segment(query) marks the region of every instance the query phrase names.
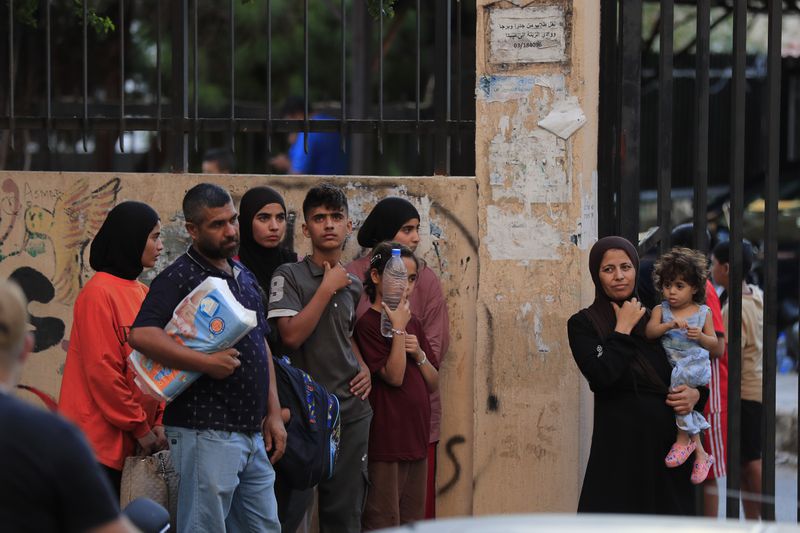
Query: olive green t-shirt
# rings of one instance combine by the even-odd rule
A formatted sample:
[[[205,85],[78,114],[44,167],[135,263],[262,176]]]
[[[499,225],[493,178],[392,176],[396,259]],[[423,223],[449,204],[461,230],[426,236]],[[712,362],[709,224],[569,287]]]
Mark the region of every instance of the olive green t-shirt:
[[[371,414],[371,408],[368,400],[363,400],[350,394],[350,381],[359,373],[360,367],[352,348],[351,341],[355,320],[355,311],[362,289],[362,282],[356,277],[348,273],[352,282],[349,286],[336,292],[328,303],[312,333],[298,349],[287,354],[274,354],[289,356],[293,364],[307,372],[310,376],[336,395],[340,402],[340,410],[343,422],[353,422]],[[268,317],[271,327],[277,328],[277,318],[296,316],[310,301],[321,284],[325,270],[316,265],[306,256],[303,261],[281,265],[275,271],[271,279],[268,307]]]

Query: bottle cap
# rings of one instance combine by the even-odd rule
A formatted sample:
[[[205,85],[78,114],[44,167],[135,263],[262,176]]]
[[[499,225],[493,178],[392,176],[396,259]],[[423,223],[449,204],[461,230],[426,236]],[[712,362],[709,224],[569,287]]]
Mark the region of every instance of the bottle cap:
[[[400,257],[401,255],[401,249],[399,248],[392,248],[392,256],[395,257]]]

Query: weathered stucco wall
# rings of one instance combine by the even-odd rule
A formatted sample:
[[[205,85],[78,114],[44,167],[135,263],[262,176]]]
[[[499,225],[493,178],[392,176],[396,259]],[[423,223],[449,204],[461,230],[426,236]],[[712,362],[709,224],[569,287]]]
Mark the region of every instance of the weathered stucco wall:
[[[38,341],[37,352],[29,360],[22,380],[57,397],[72,323],[72,305],[81,286],[92,274],[88,264],[88,244],[110,208],[122,200],[141,200],[153,206],[161,215],[165,250],[155,269],[142,274],[145,282],[186,249],[189,242],[179,204],[186,190],[200,181],[211,181],[229,189],[237,205],[242,194],[252,186],[267,184],[284,193],[288,209],[298,211],[294,247],[301,255],[311,250],[301,231],[302,201],[308,188],[323,180],[312,177],[218,176],[158,174],[93,174],[0,172],[0,278],[14,278],[22,285],[30,301],[29,310]],[[472,440],[472,388],[476,334],[477,260],[477,187],[473,178],[356,178],[329,179],[346,190],[355,230],[380,198],[392,195],[404,196],[416,205],[422,217],[420,254],[440,276],[448,302],[451,321],[451,346],[442,368],[442,394],[444,399],[443,450],[450,448],[451,454],[442,454],[439,481],[448,493],[471,494],[471,480],[462,474],[464,465],[469,465],[469,450],[458,444]],[[346,246],[346,260],[362,254],[353,234]],[[26,392],[21,394],[35,402]]]
[[[475,397],[474,485],[473,514],[544,511],[574,512],[581,481],[582,448],[586,440],[582,422],[585,388],[571,356],[566,335],[566,321],[583,303],[589,293],[584,281],[587,249],[596,238],[595,199],[593,176],[596,158],[599,28],[599,2],[556,0],[478,0],[476,176],[479,188],[480,259]]]

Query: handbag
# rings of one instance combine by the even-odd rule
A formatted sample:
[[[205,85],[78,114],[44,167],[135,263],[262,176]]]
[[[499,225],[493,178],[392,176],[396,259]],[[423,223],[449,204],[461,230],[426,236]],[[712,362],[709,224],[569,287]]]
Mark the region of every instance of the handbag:
[[[132,501],[141,497],[149,498],[167,509],[170,515],[170,520],[174,527],[177,514],[177,507],[179,476],[172,464],[169,450],[163,450],[148,456],[132,456],[125,459],[122,475],[120,491],[120,504],[123,508]]]

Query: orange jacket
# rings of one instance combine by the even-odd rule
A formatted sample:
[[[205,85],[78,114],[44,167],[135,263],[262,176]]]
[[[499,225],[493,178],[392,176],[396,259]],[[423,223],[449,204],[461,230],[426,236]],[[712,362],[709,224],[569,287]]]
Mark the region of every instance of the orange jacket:
[[[132,350],[127,342],[127,335],[148,290],[146,286],[135,280],[127,280],[102,272],[97,272],[80,292],[74,306],[72,328],[61,387],[59,403],[60,412],[75,423],[84,432],[94,451],[99,463],[121,471],[126,457],[135,455],[136,439],[147,434],[153,426],[161,424],[164,404],[143,393],[133,381],[134,374],[126,359]]]

